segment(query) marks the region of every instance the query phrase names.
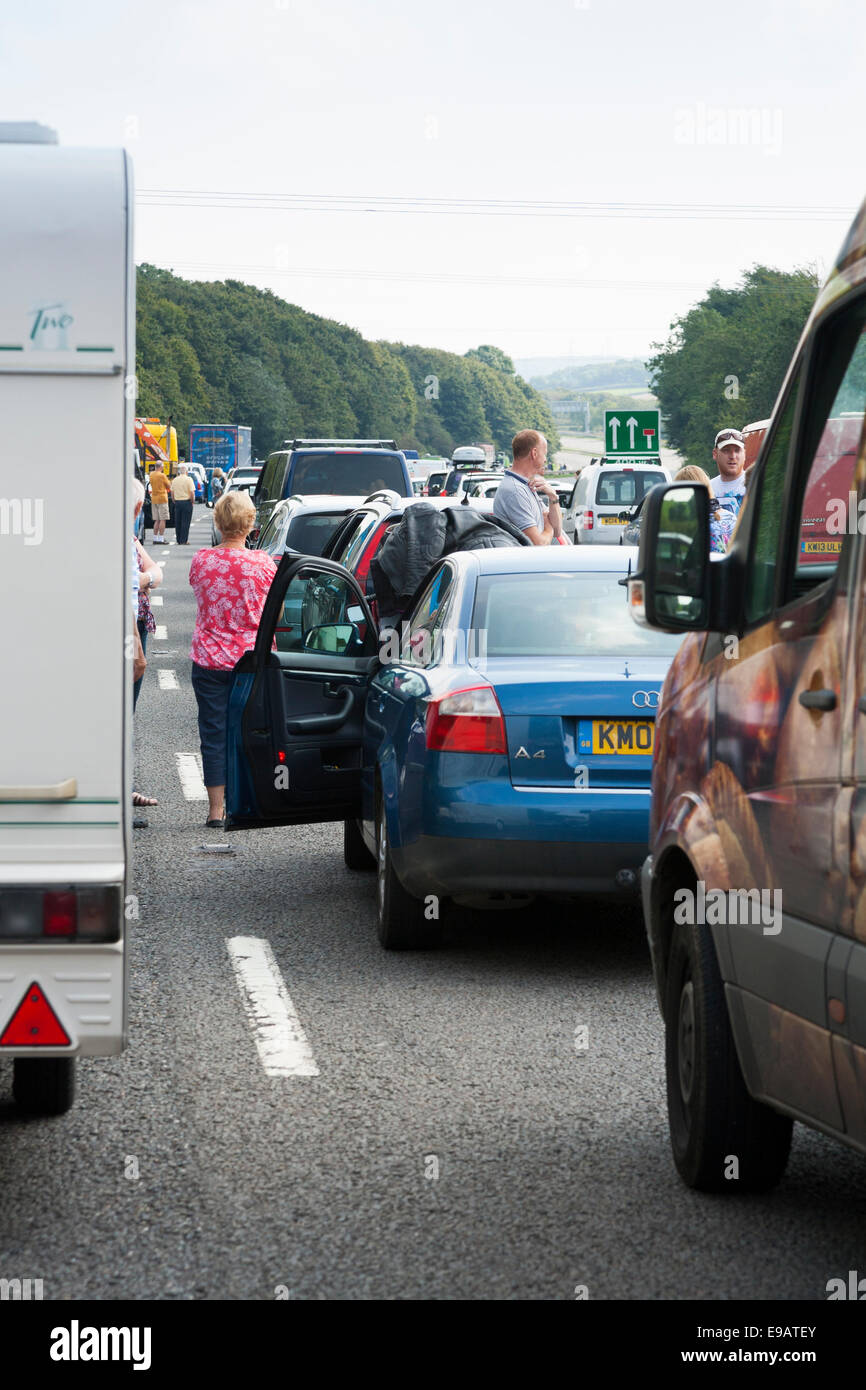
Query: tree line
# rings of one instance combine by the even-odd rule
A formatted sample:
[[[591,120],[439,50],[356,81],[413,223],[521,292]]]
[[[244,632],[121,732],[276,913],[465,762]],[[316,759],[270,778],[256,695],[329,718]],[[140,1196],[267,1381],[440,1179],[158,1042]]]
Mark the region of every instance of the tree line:
[[[651,345],[657,350],[646,364],[652,375],[650,384],[658,399],[667,441],[691,462],[707,468],[716,431],[725,426],[740,427],[769,417],[795,348],[820,286],[815,269],[801,268],[787,272],[757,264],[744,273],[739,287],[723,289],[715,283],[700,302],[671,324],[667,341]],[[709,472],[717,471],[710,461]]]
[[[513,363],[500,349],[488,344],[461,356],[438,349],[369,341],[350,327],[305,311],[269,292],[237,281],[192,282],[146,263],[137,272],[137,414],[165,419],[169,414],[178,429],[180,449],[186,453],[190,423],[236,423],[251,425],[253,453],[261,458],[290,437],[387,437],[421,453],[450,454],[456,445],[487,441],[504,450],[517,430],[533,426],[547,434],[552,452],[560,444],[548,406],[537,391],[515,374]]]

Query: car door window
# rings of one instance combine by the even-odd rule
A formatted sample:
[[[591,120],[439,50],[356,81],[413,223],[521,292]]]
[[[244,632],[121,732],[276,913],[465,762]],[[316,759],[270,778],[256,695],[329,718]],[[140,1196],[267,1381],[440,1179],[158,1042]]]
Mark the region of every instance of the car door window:
[[[296,573],[288,584],[282,604],[282,613],[275,631],[278,652],[301,651],[353,656],[362,655],[368,646],[369,627],[355,591],[348,578],[333,572],[308,566]]]
[[[405,644],[404,659],[412,664],[427,667],[437,663],[442,654],[442,628],[448,609],[453,588],[454,572],[450,565],[444,564],[437,571],[421,598],[409,623],[408,638]]]

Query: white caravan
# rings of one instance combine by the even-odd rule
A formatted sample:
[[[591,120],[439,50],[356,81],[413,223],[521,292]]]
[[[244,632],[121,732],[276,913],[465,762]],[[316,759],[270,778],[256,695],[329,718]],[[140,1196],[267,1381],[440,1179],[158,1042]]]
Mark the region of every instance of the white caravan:
[[[62,148],[44,127],[0,125],[0,645],[3,667],[0,683],[0,1056],[14,1057],[13,1092],[20,1107],[35,1113],[61,1113],[72,1103],[76,1057],[119,1054],[126,1041],[125,933],[136,906],[127,896],[131,830],[132,504],[135,343],[131,165],[123,150]]]

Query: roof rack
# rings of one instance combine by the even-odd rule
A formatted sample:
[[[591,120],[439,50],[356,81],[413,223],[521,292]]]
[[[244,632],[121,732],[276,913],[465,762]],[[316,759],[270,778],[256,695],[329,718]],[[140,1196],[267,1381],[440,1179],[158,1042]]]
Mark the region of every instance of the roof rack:
[[[309,439],[295,438],[294,440],[283,440],[283,448],[330,447],[377,448],[397,451],[397,445],[395,440],[373,439]]]

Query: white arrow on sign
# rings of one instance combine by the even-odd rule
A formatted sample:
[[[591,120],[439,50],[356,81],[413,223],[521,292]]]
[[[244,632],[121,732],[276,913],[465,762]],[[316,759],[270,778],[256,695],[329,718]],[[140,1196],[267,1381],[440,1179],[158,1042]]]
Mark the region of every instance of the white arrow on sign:
[[[629,448],[634,452],[635,444],[635,430],[638,423],[635,417],[631,416],[626,422],[626,426],[629,431]]]
[[[655,434],[655,429],[645,429],[643,432],[646,439],[646,445],[647,449],[652,449],[652,440]]]
[[[613,451],[615,452],[617,448],[617,439],[618,429],[621,423],[618,417],[611,417],[609,421],[609,425],[611,432],[613,444]]]

